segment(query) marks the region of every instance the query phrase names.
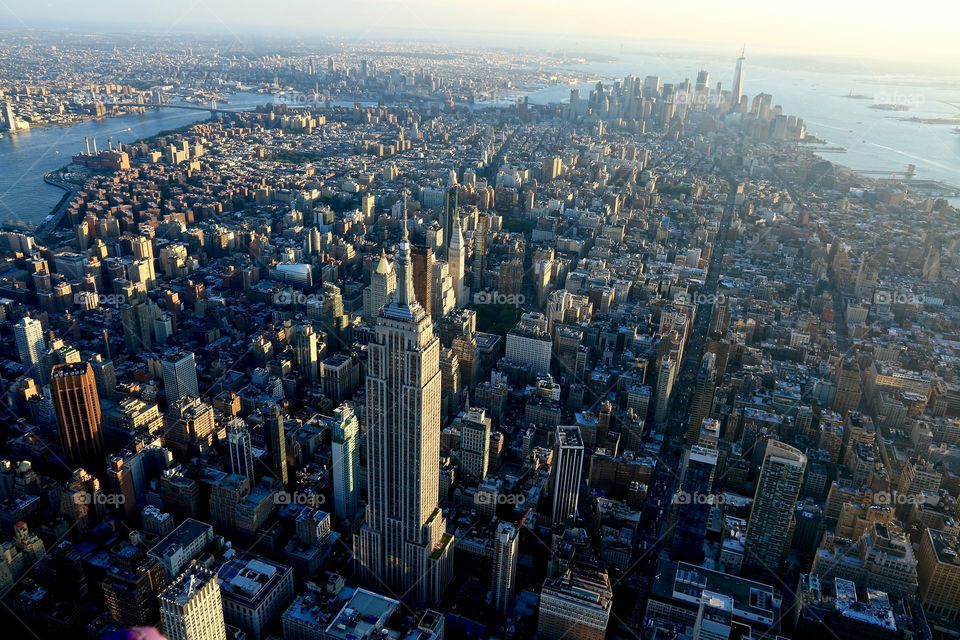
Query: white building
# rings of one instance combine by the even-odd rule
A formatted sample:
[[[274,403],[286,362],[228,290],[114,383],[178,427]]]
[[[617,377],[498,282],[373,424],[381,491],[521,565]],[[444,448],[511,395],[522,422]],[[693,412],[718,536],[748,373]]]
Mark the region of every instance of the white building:
[[[44,354],[47,350],[41,322],[33,318],[25,317],[14,326],[15,339],[20,360],[26,370],[27,375],[36,379],[42,384],[48,382],[49,376],[43,365]]]
[[[189,568],[160,594],[161,621],[168,640],[227,640],[223,608],[218,581],[213,573],[198,565]]]
[[[506,344],[506,359],[512,362],[532,365],[534,374],[549,374],[553,345],[548,329],[548,321],[544,314],[533,312],[523,314],[517,326],[508,333]]]

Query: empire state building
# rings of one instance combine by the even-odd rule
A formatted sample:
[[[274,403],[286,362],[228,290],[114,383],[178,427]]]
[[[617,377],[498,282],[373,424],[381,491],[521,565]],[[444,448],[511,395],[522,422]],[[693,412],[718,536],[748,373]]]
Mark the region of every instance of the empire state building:
[[[375,588],[385,586],[400,598],[425,603],[437,603],[452,576],[454,538],[446,532],[445,518],[438,506],[439,480],[441,377],[439,368],[440,342],[424,309],[415,299],[410,245],[405,220],[397,261],[397,287],[393,300],[383,308],[377,319],[374,340],[369,344],[368,373],[366,379],[366,411],[368,450],[368,500],[365,523],[353,540],[360,576]]]

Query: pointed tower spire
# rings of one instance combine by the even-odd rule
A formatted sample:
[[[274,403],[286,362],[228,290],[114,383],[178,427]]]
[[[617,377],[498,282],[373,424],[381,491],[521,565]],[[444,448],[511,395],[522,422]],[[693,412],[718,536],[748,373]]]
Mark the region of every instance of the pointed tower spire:
[[[407,195],[404,191],[403,200],[403,221],[402,238],[399,247],[397,260],[398,270],[397,304],[402,307],[412,306],[416,301],[413,287],[412,266],[409,238],[407,210]]]

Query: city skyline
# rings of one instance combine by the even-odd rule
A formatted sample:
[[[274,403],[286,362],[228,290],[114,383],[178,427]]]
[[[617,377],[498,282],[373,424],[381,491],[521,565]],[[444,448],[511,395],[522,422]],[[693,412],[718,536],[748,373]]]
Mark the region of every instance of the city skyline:
[[[15,637],[122,640],[357,640],[362,638],[547,640],[952,639],[960,625],[960,176],[960,94],[947,76],[896,75],[919,66],[893,46],[894,64],[863,58],[895,29],[938,46],[948,20],[924,33],[915,16],[808,5],[579,3],[492,4],[467,9],[435,0],[282,6],[197,0],[139,11],[153,33],[127,25],[137,7],[108,2],[86,7],[87,32],[76,8],[16,4],[45,27],[0,30],[0,346],[0,622]],[[695,49],[642,53],[615,36],[624,31],[645,48],[669,41],[682,24]],[[857,38],[840,43],[856,64],[842,71],[821,41],[855,25]],[[817,64],[765,53],[763,41],[778,36]],[[818,10],[831,19],[810,29]]]
[[[904,13],[897,5],[879,4],[866,11],[858,6],[811,0],[798,11],[786,12],[761,0],[740,0],[722,5],[704,0],[688,3],[681,21],[671,7],[653,2],[640,3],[609,0],[592,3],[569,0],[518,4],[500,0],[485,5],[485,12],[506,22],[491,30],[480,25],[465,27],[461,6],[438,0],[363,0],[346,12],[335,3],[293,1],[284,15],[262,11],[254,0],[228,3],[224,0],[174,0],[159,11],[112,0],[98,3],[96,10],[75,11],[76,5],[50,1],[29,4],[23,0],[9,0],[0,7],[0,26],[34,29],[40,28],[131,29],[167,36],[178,33],[217,34],[232,40],[242,50],[246,48],[245,36],[277,36],[276,29],[298,38],[316,35],[354,39],[414,36],[425,40],[488,46],[548,48],[571,51],[610,53],[626,48],[669,52],[697,50],[713,55],[730,54],[747,42],[751,56],[791,56],[916,63],[936,69],[957,71],[950,62],[960,55],[949,20],[935,20],[937,15],[950,16],[950,0],[923,0]],[[655,32],[642,36],[611,33],[608,25],[623,22],[656,25]],[[305,20],[284,17],[299,13],[307,15]],[[318,10],[323,17],[314,21],[309,14]],[[353,18],[356,14],[365,16],[360,24]]]

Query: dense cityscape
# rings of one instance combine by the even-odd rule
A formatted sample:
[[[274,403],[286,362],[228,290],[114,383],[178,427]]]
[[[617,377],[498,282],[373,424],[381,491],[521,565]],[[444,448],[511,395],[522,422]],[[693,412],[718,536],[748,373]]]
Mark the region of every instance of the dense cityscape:
[[[390,42],[238,41],[199,37],[29,33],[0,37],[0,136],[27,136],[41,129],[173,109],[196,112],[197,121],[131,143],[86,137],[46,180],[65,194],[49,216],[34,224],[0,208],[0,390],[0,616],[16,638],[152,638],[141,627],[170,640],[322,640],[488,638],[555,640],[772,640],[783,638],[926,640],[960,637],[960,215],[950,199],[960,188],[914,175],[870,176],[822,158],[826,136],[751,80],[749,47],[692,78],[659,76],[657,68],[594,84],[583,64],[603,54]],[[528,95],[549,88],[562,96],[537,104]]]

